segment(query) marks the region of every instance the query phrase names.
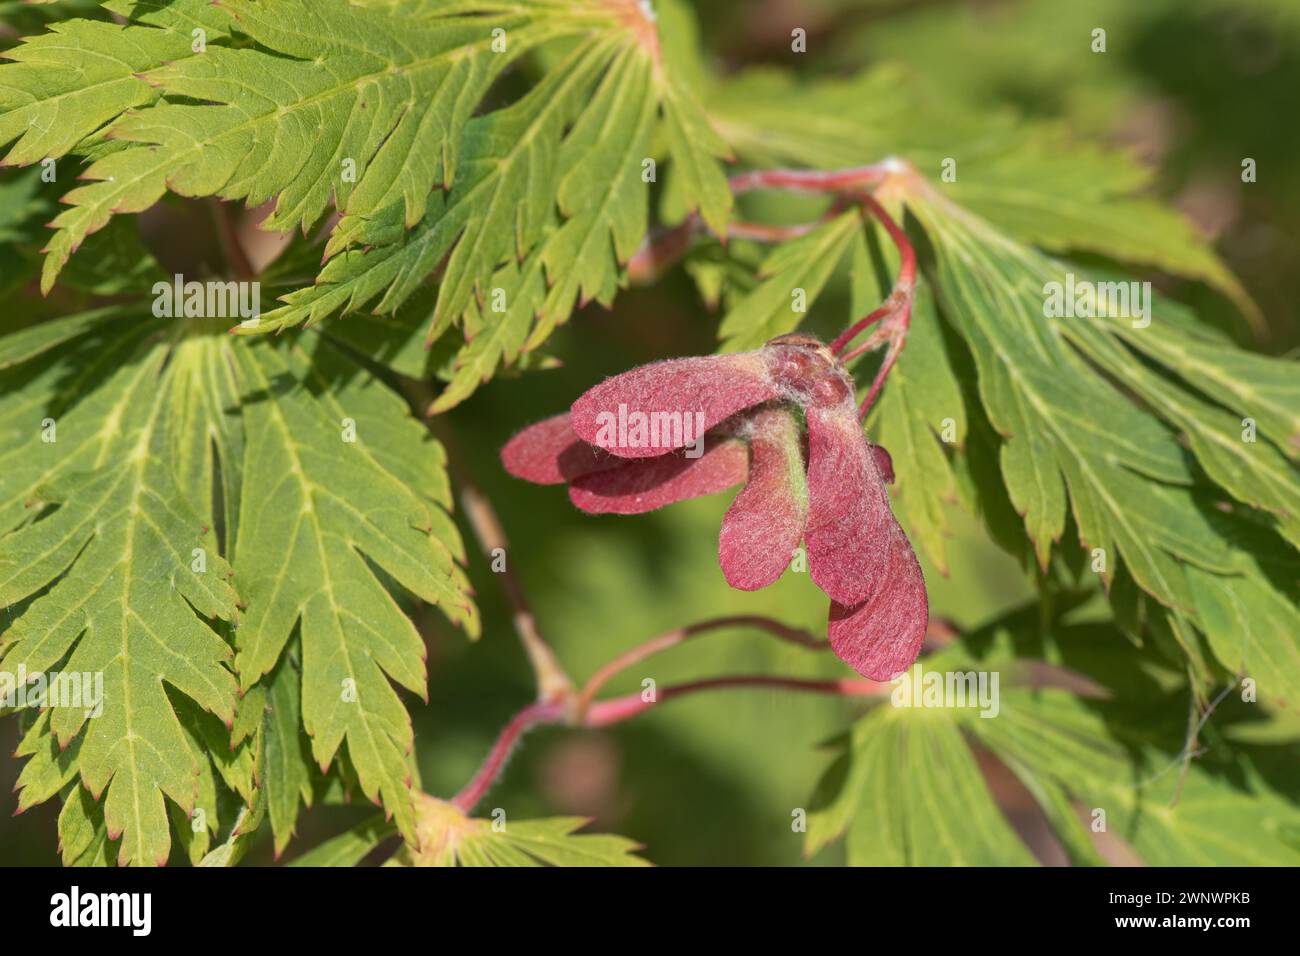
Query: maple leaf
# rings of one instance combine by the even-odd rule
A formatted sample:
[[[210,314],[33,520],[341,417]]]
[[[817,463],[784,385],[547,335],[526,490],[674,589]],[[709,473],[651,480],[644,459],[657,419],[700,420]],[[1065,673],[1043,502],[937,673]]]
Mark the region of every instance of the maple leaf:
[[[474,632],[478,623],[462,570],[463,545],[445,510],[450,504],[441,451],[393,392],[366,376],[318,398],[311,390],[347,367],[332,345],[244,346],[223,333],[221,320],[139,320],[139,306],[123,305],[36,324],[0,337],[0,376],[7,382],[0,431],[4,436],[0,552],[0,605],[6,607],[2,663],[8,672],[60,669],[104,673],[104,715],[87,721],[81,710],[58,708],[44,729],[75,756],[69,766],[96,796],[106,791],[103,820],[123,862],[165,861],[170,845],[163,795],[186,814],[206,800],[213,828],[217,819],[205,753],[229,748],[191,736],[184,703],[173,706],[163,682],[227,724],[249,722],[237,744],[261,725],[261,714],[236,716],[236,668],[246,689],[280,664],[289,634],[302,618],[302,667],[282,667],[269,685],[275,712],[259,742],[276,837],[282,848],[307,788],[298,736],[297,701],[316,762],[329,765],[345,740],[364,793],[378,799],[413,834],[405,755],[410,743],[409,718],[386,677],[424,693],[423,644],[367,561]],[[238,787],[220,760],[212,769],[229,789],[251,799],[245,768]],[[46,799],[60,788],[41,785],[24,792],[23,806]],[[58,435],[50,442],[29,426],[47,417]],[[347,603],[355,613],[317,618],[331,603]],[[231,556],[247,582],[236,596]],[[345,444],[346,417],[360,439]],[[414,456],[395,458],[391,448],[418,449]],[[218,538],[212,515],[224,515]]]
[[[1166,672],[1170,662],[1134,645],[1101,640],[1116,637],[1112,625],[1051,622],[1051,647],[1041,644],[1042,609],[1036,604],[1013,610],[919,663],[919,670],[904,676],[910,691],[902,706],[876,705],[836,744],[839,754],[820,782],[811,803],[804,851],[810,854],[843,835],[850,865],[1032,865],[1034,859],[998,808],[971,744],[987,751],[1025,787],[1074,865],[1105,865],[1076,806],[1089,808],[1094,826],[1103,808],[1105,832],[1116,834],[1148,865],[1294,865],[1300,850],[1292,839],[1278,837],[1297,826],[1297,810],[1252,763],[1260,753],[1245,740],[1232,744],[1232,734],[1216,735],[1216,756],[1192,762],[1178,708],[1134,710],[1130,701],[1165,696],[1153,674]],[[983,680],[999,672],[1002,686],[985,696],[928,708],[920,691],[926,675],[957,672]],[[1034,651],[1052,655],[1049,662],[1025,660]],[[1154,712],[1169,713],[1173,719],[1153,725]],[[1078,602],[1066,599],[1060,619]],[[997,719],[983,719],[994,705]]]
[[[936,247],[938,296],[946,318],[960,330],[974,355],[980,401],[1004,439],[1000,454],[1001,475],[1043,564],[1064,530],[1069,504],[1083,545],[1113,558],[1098,567],[1104,580],[1111,581],[1121,560],[1143,590],[1208,634],[1229,669],[1264,667],[1280,695],[1296,693],[1294,630],[1279,626],[1276,607],[1288,601],[1259,563],[1282,543],[1266,532],[1251,539],[1236,520],[1216,518],[1203,493],[1207,483],[1272,516],[1276,533],[1295,541],[1300,422],[1292,399],[1298,394],[1293,362],[1244,353],[1194,323],[1175,306],[1153,295],[1150,319],[1113,315],[1066,317],[1045,315],[1044,289],[1075,272],[1082,281],[1097,283],[1115,279],[1050,259],[927,189],[918,191],[908,202]],[[1258,589],[1260,599],[1230,612],[1198,613],[1216,591],[1209,581]],[[1155,411],[1155,417],[1118,392],[1100,370],[1125,383]],[[1241,441],[1243,418],[1266,422],[1260,442]],[[1175,435],[1184,433],[1195,457],[1192,465]],[[1144,355],[1156,369],[1136,360]]]
[[[62,745],[85,731],[77,758],[83,782],[97,796],[106,792],[104,815],[111,835],[123,834],[121,861],[164,863],[169,849],[163,794],[187,811],[194,807],[199,766],[164,690],[163,681],[226,722],[233,718],[236,687],[228,645],[204,619],[234,620],[237,598],[208,520],[182,497],[168,462],[171,418],[168,402],[154,399],[177,379],[163,367],[177,334],[160,346],[150,341],[149,323],[139,323],[103,354],[111,366],[102,368],[101,406],[80,405],[59,416],[60,441],[15,441],[6,457],[32,460],[6,468],[5,499],[32,502],[31,514],[5,536],[0,559],[0,606],[11,607],[36,595],[6,630],[2,662],[6,671],[103,673],[104,714],[88,722],[85,709],[57,708],[49,726]],[[51,324],[66,336],[83,326],[76,317]],[[48,351],[55,330],[40,325]],[[5,430],[31,432],[10,418]],[[10,403],[8,411],[25,413],[24,403]],[[42,371],[57,373],[57,360]]]
[[[575,833],[589,822],[581,818],[561,817],[524,821],[472,819],[450,803],[423,794],[418,798],[419,840],[416,846],[407,845],[385,865],[400,866],[457,866],[480,867],[513,866],[646,866],[648,862],[632,854],[640,847],[628,839],[612,835]],[[326,842],[293,861],[294,866],[355,866],[392,834],[392,828],[375,817]]]

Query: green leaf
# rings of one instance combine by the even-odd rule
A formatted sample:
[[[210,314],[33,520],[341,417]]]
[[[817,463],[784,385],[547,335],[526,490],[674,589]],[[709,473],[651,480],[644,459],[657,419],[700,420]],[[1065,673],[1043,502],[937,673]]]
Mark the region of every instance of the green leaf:
[[[596,76],[612,52],[610,44],[596,40],[579,45],[562,64],[516,104],[471,121],[466,133],[469,154],[459,179],[438,211],[407,236],[398,233],[369,251],[347,251],[333,257],[312,287],[286,297],[287,305],[264,316],[258,332],[316,321],[336,311],[350,312],[382,294],[377,311],[392,312],[406,301],[451,251],[431,321],[430,341],[463,313],[504,258],[527,253],[536,244],[553,212],[553,195],[533,185],[536,176],[551,184],[558,175],[558,144],[567,124],[577,115]],[[374,240],[372,224],[353,220],[340,223],[338,234]]]
[[[1118,837],[1148,865],[1293,865],[1300,851],[1296,836],[1300,810],[1282,796],[1293,784],[1284,751],[1244,741],[1239,727],[1259,737],[1271,718],[1251,703],[1235,708],[1221,697],[1192,754],[1183,717],[1189,688],[1150,650],[1125,643],[1111,624],[1066,624],[1079,600],[1067,599],[1049,607],[1036,602],[1013,611],[922,660],[907,678],[950,682],[954,675],[984,675],[995,694],[996,712],[956,706],[959,701],[893,694],[856,723],[813,796],[806,840],[808,854],[846,834],[850,863],[892,864],[926,861],[940,866],[981,859],[990,864],[1031,862],[992,800],[973,757],[984,750],[1011,771],[1028,790],[1072,861],[1083,866],[1105,862],[1094,839],[1093,828]],[[1053,674],[1072,691],[1052,687]],[[1291,737],[1285,726],[1277,727],[1285,744]]]
[[[1067,347],[1056,330],[1059,323],[1045,319],[1045,283],[1064,276],[1067,267],[1009,239],[961,209],[926,198],[911,205],[936,246],[937,279],[945,311],[965,337],[976,359],[981,397],[993,423],[1006,438],[1001,455],[1008,489],[1045,564],[1050,544],[1064,529],[1067,488],[1072,493],[1083,542],[1110,550],[1118,544],[1140,582],[1168,604],[1190,606],[1180,571],[1168,554],[1226,570],[1226,552],[1175,485],[1189,483],[1193,477],[1173,436],[1123,397]],[[1139,493],[1149,506],[1136,512],[1121,504]],[[1171,514],[1187,513],[1182,522],[1160,522]]]
[[[85,709],[56,708],[50,725],[61,744],[85,731],[79,757],[82,780],[96,795],[108,789],[103,812],[111,834],[122,833],[121,861],[159,864],[167,859],[169,843],[163,793],[187,811],[195,806],[198,766],[163,688],[162,680],[226,721],[233,717],[235,689],[228,645],[200,618],[233,620],[236,600],[228,568],[203,517],[184,501],[166,462],[169,402],[157,394],[175,379],[164,374],[167,347],[141,343],[133,358],[105,383],[98,407],[79,406],[57,423],[66,437],[64,446],[33,434],[25,449],[46,477],[29,491],[6,481],[6,493],[33,497],[45,515],[8,533],[0,560],[0,606],[35,597],[7,632],[3,661],[6,670],[102,672],[106,704],[102,715],[87,723]],[[194,571],[195,554],[206,553],[205,570]]]
[[[303,731],[311,733],[315,761],[327,765],[345,738],[363,790],[409,824],[409,720],[387,677],[424,693],[423,645],[389,590],[401,588],[442,608],[474,634],[478,616],[469,601],[462,542],[447,513],[450,497],[443,454],[398,396],[313,334],[311,355],[298,343],[243,345],[220,330],[222,320],[143,320],[144,306],[127,304],[29,326],[0,337],[0,433],[6,440],[0,459],[0,607],[4,607],[3,669],[104,672],[104,715],[87,720],[83,709],[53,708],[24,781],[23,806],[47,799],[75,775],[97,795],[107,791],[102,810],[123,862],[152,863],[166,859],[171,845],[164,796],[176,806],[178,828],[197,806],[205,810],[208,834],[229,818],[228,792],[248,804],[265,788],[278,850],[288,841],[300,802],[310,797]],[[244,608],[234,634],[250,711],[238,711],[227,622],[235,623],[237,606]],[[303,659],[276,667],[293,628],[302,627]],[[237,598],[224,554],[232,553],[247,585]],[[181,829],[193,857],[206,853],[205,840]]]
[[[565,817],[519,821],[498,818],[493,820],[471,819],[450,803],[425,795],[420,797],[420,839],[415,847],[405,847],[394,863],[401,865],[430,866],[581,866],[588,867],[648,865],[646,861],[633,855],[638,845],[619,836],[575,833],[588,822],[581,818]]]
[[[278,196],[268,227],[283,231],[318,221],[332,197],[355,214],[364,214],[401,201],[408,226],[423,216],[427,194],[436,183],[449,184],[458,158],[458,140],[467,117],[493,77],[510,60],[488,50],[493,27],[516,31],[520,48],[528,46],[526,19],[514,17],[482,21],[453,18],[437,23],[354,7],[343,0],[279,0],[274,14],[255,0],[232,0],[221,8],[258,47],[210,46],[207,51],[148,71],[133,84],[201,104],[163,102],[119,118],[110,135],[135,146],[101,157],[81,177],[93,181],[66,194],[71,208],[57,216],[42,286],[47,290],[71,253],[114,214],[146,210],[168,190],[190,196],[216,195],[256,205]],[[442,150],[417,152],[412,143],[424,134],[443,144]]]
[[[907,342],[872,412],[867,429],[870,438],[889,452],[897,481],[890,494],[905,521],[914,542],[944,575],[948,570],[945,541],[950,534],[944,503],[958,500],[957,479],[943,446],[944,437],[956,447],[965,441],[967,427],[964,401],[942,339],[939,320],[929,287],[922,283],[917,290]],[[875,270],[866,241],[859,241],[853,249],[853,289],[851,317],[855,319],[870,313],[888,294],[888,282],[873,281]],[[892,256],[889,269],[896,270]]]
[[[477,632],[477,619],[458,560],[464,560],[463,546],[445,510],[451,503],[443,452],[389,389],[365,375],[348,382],[350,363],[326,344],[310,356],[298,345],[240,350],[238,366],[252,393],[244,408],[247,436],[243,498],[235,556],[248,609],[237,633],[237,667],[243,687],[250,687],[277,664],[296,625],[302,628],[302,715],[317,763],[327,767],[345,739],[366,796],[384,802],[408,838],[414,835],[406,757],[413,742],[409,718],[389,679],[422,696],[425,692],[424,645],[410,620],[400,609],[372,565],[413,594],[441,606],[453,620]]]
[[[386,839],[396,836],[396,829],[380,815],[372,817],[339,835],[323,842],[289,863],[293,867],[350,867],[358,865],[367,855]]]
[[[1295,865],[1300,859],[1300,846],[1294,837],[1300,816],[1293,804],[1270,792],[1259,775],[1246,764],[1239,783],[1192,765],[1180,783],[1181,758],[1148,750],[1135,758],[1132,747],[1112,738],[1104,719],[1079,701],[1059,691],[1004,693],[999,720],[975,721],[973,730],[994,750],[1050,776],[1087,810],[1105,810],[1107,828],[1129,843],[1148,866],[1244,866]]]
[[[740,351],[756,348],[770,339],[793,330],[813,304],[852,245],[862,226],[861,216],[855,210],[842,213],[807,233],[782,244],[772,251],[764,261],[760,270],[763,281],[735,305],[722,320],[719,330],[725,350]]]
[[[1030,865],[1033,859],[994,803],[956,721],[950,714],[881,707],[856,724],[851,735],[848,770],[830,810],[816,809],[810,814],[806,850],[810,854],[830,839],[845,831],[850,865]]]
[[[1049,294],[1083,282],[1104,283],[1116,279],[1047,258],[927,189],[920,189],[909,203],[935,247],[935,274],[946,314],[966,339],[975,359],[980,395],[992,423],[1002,435],[1002,477],[1045,566],[1051,542],[1063,532],[1068,499],[1084,547],[1092,550],[1104,580],[1111,580],[1120,558],[1142,589],[1207,632],[1212,647],[1238,649],[1221,661],[1230,668],[1262,666],[1276,691],[1297,690],[1289,663],[1295,645],[1271,599],[1240,607],[1255,620],[1244,622],[1238,615],[1206,614],[1209,590],[1188,583],[1218,576],[1227,588],[1272,589],[1254,558],[1267,544],[1247,548],[1213,516],[1215,509],[1191,490],[1208,476],[1249,505],[1274,513],[1284,533],[1295,534],[1297,471],[1288,460],[1294,413],[1283,408],[1294,383],[1294,363],[1242,353],[1219,339],[1211,354],[1208,333],[1197,333],[1185,314],[1154,297],[1148,323],[1145,316],[1052,316]],[[1261,423],[1259,440],[1246,442],[1241,401],[1248,393]],[[1121,381],[1148,403],[1155,416],[1114,388]],[[1183,432],[1195,458],[1186,455],[1173,428]],[[1166,374],[1136,359],[1135,353],[1166,366]],[[1185,387],[1198,385],[1206,397]]]
[[[4,165],[28,165],[64,155],[130,109],[149,106],[159,100],[161,92],[138,77],[140,73],[201,56],[194,51],[193,29],[203,30],[209,43],[225,39],[229,33],[230,17],[205,0],[175,0],[168,4],[121,1],[108,6],[133,18],[127,26],[99,20],[71,19],[51,24],[49,32],[31,36],[5,53],[11,64],[0,65],[0,145],[14,143],[4,159]]]
[[[409,234],[391,206],[367,214],[345,214],[326,248],[330,259],[314,286],[289,295],[250,332],[265,332],[357,309],[377,298],[376,312],[389,313],[401,308],[445,261],[445,268],[427,330],[430,344],[459,321],[468,340],[453,361],[450,387],[435,408],[441,412],[464,400],[500,367],[517,364],[579,305],[594,300],[608,305],[624,282],[623,265],[636,250],[646,231],[648,188],[643,178],[657,113],[670,135],[673,161],[686,185],[685,197],[721,229],[730,210],[730,194],[718,158],[726,150],[688,89],[661,67],[628,17],[609,17],[601,29],[588,30],[526,95],[508,107],[470,119],[465,129],[460,170],[445,199],[435,200],[427,217]],[[587,18],[600,26],[601,15]]]

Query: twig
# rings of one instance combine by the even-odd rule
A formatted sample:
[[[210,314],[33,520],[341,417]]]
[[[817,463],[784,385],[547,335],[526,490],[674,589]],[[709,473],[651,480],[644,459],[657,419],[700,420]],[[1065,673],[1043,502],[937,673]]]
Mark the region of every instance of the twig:
[[[764,675],[733,675],[705,679],[661,689],[654,698],[647,700],[639,693],[594,703],[579,719],[563,701],[537,702],[521,710],[503,729],[474,777],[449,801],[466,814],[470,813],[491,788],[502,772],[515,745],[523,734],[536,726],[564,724],[586,728],[599,728],[629,720],[659,703],[707,690],[764,687],[848,697],[879,697],[889,693],[889,685],[867,680],[817,680]]]
[[[521,584],[513,570],[511,561],[507,559],[500,574],[503,589],[511,606],[513,623],[536,675],[539,702],[550,702],[569,700],[574,686],[553,651],[541,635]],[[461,497],[462,505],[485,555],[492,560],[496,551],[506,555],[507,540],[499,519],[488,499],[471,484],[463,483]]]
[[[823,680],[794,678],[766,675],[734,675],[706,679],[662,688],[650,701],[638,693],[592,704],[580,725],[586,727],[601,727],[625,721],[665,701],[707,690],[764,687],[854,697],[880,697],[890,692],[889,685],[863,679]]]
[[[805,170],[755,170],[730,177],[729,184],[734,194],[763,189],[817,193],[842,193],[880,185],[900,169],[897,161],[888,159],[880,163],[847,169],[831,171]]]
[[[859,420],[865,418],[904,345],[909,328],[915,293],[917,270],[916,252],[905,232],[872,195],[861,194],[857,199],[881,224],[899,251],[900,269],[895,285],[886,301],[877,309],[847,329],[831,343],[830,350],[846,363],[888,341],[889,348],[873,382],[859,409]],[[846,352],[846,348],[865,328],[878,321],[882,323],[865,342]]]
[[[674,629],[649,640],[618,656],[597,670],[585,684],[575,703],[575,716],[580,719],[585,715],[598,691],[618,673],[661,651],[679,644],[699,635],[731,627],[753,627],[778,638],[814,650],[829,649],[829,642],[815,638],[807,632],[762,616],[732,616],[716,618]]]
[[[451,799],[451,803],[466,813],[470,812],[484,796],[503,769],[516,742],[526,731],[537,725],[563,722],[568,710],[562,702],[537,702],[523,709],[511,720],[501,732],[479,770],[467,785]]]

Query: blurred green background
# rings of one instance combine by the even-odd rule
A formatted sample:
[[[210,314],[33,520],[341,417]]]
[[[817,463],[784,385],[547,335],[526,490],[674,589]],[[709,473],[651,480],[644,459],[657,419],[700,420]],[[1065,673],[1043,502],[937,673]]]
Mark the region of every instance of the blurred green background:
[[[711,0],[695,4],[707,63],[723,74],[763,63],[814,76],[847,76],[884,63],[900,64],[917,83],[976,115],[1003,112],[1064,122],[1079,138],[1130,147],[1158,170],[1156,192],[1192,218],[1243,281],[1269,320],[1268,338],[1253,347],[1284,354],[1300,343],[1300,177],[1296,93],[1300,88],[1300,5],[1293,0],[829,0]],[[444,436],[499,512],[511,543],[508,558],[526,586],[543,633],[579,680],[614,655],[671,627],[723,614],[762,613],[817,631],[825,625],[826,600],[805,575],[787,574],[776,587],[748,595],[727,588],[716,560],[717,528],[731,496],[716,496],[640,517],[593,517],[575,512],[561,488],[539,488],[512,480],[499,468],[496,451],[521,426],[559,411],[600,378],[654,359],[714,350],[716,321],[680,269],[653,287],[620,295],[614,313],[588,308],[546,346],[563,367],[495,382],[445,418]],[[692,696],[604,732],[540,729],[529,736],[479,811],[500,807],[514,818],[556,814],[591,815],[597,828],[634,837],[659,864],[793,864],[801,861],[802,838],[790,825],[829,759],[817,746],[843,729],[860,705],[816,696],[749,690]],[[410,698],[424,789],[450,796],[471,776],[502,724],[535,693],[498,581],[471,544],[471,572],[484,616],[484,637],[472,645],[430,608],[417,612],[429,647],[429,705]],[[1027,574],[988,540],[972,519],[954,510],[949,577],[925,567],[933,613],[969,627],[1030,598]],[[646,676],[665,684],[724,673],[846,676],[842,664],[750,633],[721,632],[636,667],[608,691],[632,692]],[[44,806],[15,819],[0,812],[0,841],[7,863],[54,864],[56,807]],[[371,811],[320,808],[305,815],[290,855]],[[843,283],[818,303],[818,324],[831,327],[849,320]],[[1258,161],[1258,183],[1242,185],[1239,165],[1245,156]],[[809,54],[790,54],[790,30],[808,30]],[[1107,53],[1090,52],[1090,33],[1107,30]],[[12,785],[19,763],[2,761],[0,782]],[[17,722],[4,721],[0,734],[13,750]],[[835,862],[842,851],[831,846],[813,862]],[[248,862],[270,862],[265,845]]]

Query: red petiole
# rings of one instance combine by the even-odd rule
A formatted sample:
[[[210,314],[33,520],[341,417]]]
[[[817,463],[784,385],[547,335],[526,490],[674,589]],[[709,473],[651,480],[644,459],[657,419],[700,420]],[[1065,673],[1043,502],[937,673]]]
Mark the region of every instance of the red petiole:
[[[813,650],[829,648],[828,642],[814,638],[806,632],[763,617],[739,616],[713,619],[669,631],[630,650],[597,670],[578,694],[566,698],[539,701],[518,712],[501,731],[476,775],[449,801],[465,813],[471,812],[501,774],[516,743],[530,728],[551,725],[592,728],[609,726],[628,720],[668,700],[708,690],[765,687],[851,697],[877,697],[889,692],[889,685],[862,679],[827,680],[765,675],[730,675],[704,679],[662,688],[648,699],[641,692],[602,701],[593,700],[597,691],[615,675],[659,652],[705,633],[737,626],[754,627],[782,640]]]
[[[917,256],[906,233],[872,194],[861,190],[877,188],[906,167],[896,161],[888,159],[882,163],[836,171],[794,170],[755,170],[733,176],[728,182],[735,195],[763,189],[813,193],[832,193],[838,197],[831,209],[816,222],[789,226],[775,226],[751,223],[732,223],[727,237],[770,243],[783,242],[806,234],[842,211],[847,205],[856,204],[879,222],[900,253],[900,270],[895,286],[883,304],[848,328],[828,346],[844,364],[887,344],[887,350],[879,370],[859,408],[859,420],[865,419],[905,343],[911,319],[917,274]],[[696,234],[707,231],[696,213],[691,215],[682,225],[652,235],[628,263],[629,276],[635,281],[648,281],[686,254]],[[880,327],[854,348],[849,346],[867,329],[878,322]]]

